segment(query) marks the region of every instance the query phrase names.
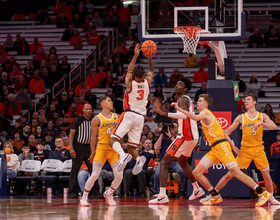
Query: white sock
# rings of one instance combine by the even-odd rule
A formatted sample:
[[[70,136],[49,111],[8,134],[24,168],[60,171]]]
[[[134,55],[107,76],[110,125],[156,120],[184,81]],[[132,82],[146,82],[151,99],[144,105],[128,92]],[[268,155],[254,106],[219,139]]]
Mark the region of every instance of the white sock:
[[[162,195],[166,195],[166,187],[160,187],[160,191],[159,194]]]
[[[89,193],[84,191],[83,194],[82,199],[87,200],[88,199],[88,195]]]
[[[218,194],[219,191],[216,187],[215,189]]]
[[[108,195],[112,195],[113,194],[115,190],[111,187],[109,187],[108,191]]]
[[[199,189],[199,185],[198,185],[197,181],[193,183],[192,184],[194,190],[195,190]]]
[[[119,157],[123,157],[125,154],[122,148],[120,143],[117,141],[116,140],[113,144],[112,148],[121,156]]]
[[[257,185],[259,184],[255,185],[254,190],[256,190],[256,187],[257,189],[259,185]]]
[[[212,187],[208,189],[209,193],[212,189],[213,191],[213,186],[210,186]]]

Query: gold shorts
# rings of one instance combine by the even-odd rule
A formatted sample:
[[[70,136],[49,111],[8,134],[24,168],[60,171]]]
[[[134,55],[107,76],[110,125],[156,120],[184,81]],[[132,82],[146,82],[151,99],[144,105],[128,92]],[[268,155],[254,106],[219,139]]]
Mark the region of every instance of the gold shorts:
[[[97,147],[94,159],[94,161],[97,161],[104,165],[107,159],[111,166],[113,164],[119,160],[119,154],[112,148],[110,146],[106,147],[102,146],[103,147]]]
[[[253,160],[258,170],[259,169],[263,169],[269,167],[269,162],[268,162],[266,154],[264,150],[264,146],[262,144],[261,146],[255,147],[246,147],[242,146],[241,149],[241,156],[236,158],[237,164],[241,167],[247,169],[250,164],[252,161]]]
[[[228,141],[226,141],[219,144],[214,147],[205,155],[208,159],[217,164],[218,164],[221,162],[225,165],[230,162],[232,162],[236,161],[235,157],[233,155],[230,144],[229,145]]]

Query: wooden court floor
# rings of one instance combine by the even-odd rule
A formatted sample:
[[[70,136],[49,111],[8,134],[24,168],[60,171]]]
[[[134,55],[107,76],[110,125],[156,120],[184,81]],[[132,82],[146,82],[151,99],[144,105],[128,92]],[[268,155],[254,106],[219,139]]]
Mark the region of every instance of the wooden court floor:
[[[267,205],[255,208],[256,199],[226,199],[218,205],[212,206],[201,206],[198,200],[194,201],[189,201],[186,199],[170,199],[169,204],[163,205],[148,205],[148,199],[143,198],[120,198],[116,199],[117,206],[109,206],[104,199],[90,199],[90,207],[79,207],[78,199],[51,198],[53,199],[28,197],[22,198],[11,197],[9,198],[0,198],[0,220],[75,220],[73,219],[85,220],[93,219],[100,220],[190,220],[210,219],[229,220],[250,220],[252,219],[261,220],[280,219],[280,207],[274,206],[268,207]]]

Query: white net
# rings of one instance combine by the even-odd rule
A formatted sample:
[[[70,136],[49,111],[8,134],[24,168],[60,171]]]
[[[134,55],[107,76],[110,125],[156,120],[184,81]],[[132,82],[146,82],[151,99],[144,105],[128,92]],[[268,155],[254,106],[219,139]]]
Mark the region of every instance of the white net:
[[[184,48],[183,53],[190,53],[195,55],[196,53],[196,48],[198,44],[200,37],[200,31],[203,30],[199,27],[174,27],[174,32],[178,34],[181,38],[183,40]]]

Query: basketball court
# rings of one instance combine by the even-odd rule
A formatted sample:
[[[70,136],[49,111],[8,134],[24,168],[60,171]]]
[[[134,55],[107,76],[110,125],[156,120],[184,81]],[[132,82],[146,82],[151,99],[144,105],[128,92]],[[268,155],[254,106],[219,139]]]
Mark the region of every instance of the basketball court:
[[[210,206],[202,206],[198,200],[192,201],[185,199],[170,199],[169,204],[159,205],[148,205],[148,198],[116,198],[117,206],[107,206],[105,199],[90,199],[90,207],[79,207],[78,199],[69,199],[66,201],[62,198],[50,199],[44,198],[35,199],[37,198],[9,198],[0,200],[0,206],[1,220],[33,220],[75,220],[73,219],[86,220],[92,219],[101,220],[142,220],[146,219],[165,220],[194,219],[192,220],[205,219],[227,219],[251,219],[280,219],[280,210],[277,210],[277,206],[266,207],[268,206],[254,208],[256,199],[225,199],[221,204]]]

